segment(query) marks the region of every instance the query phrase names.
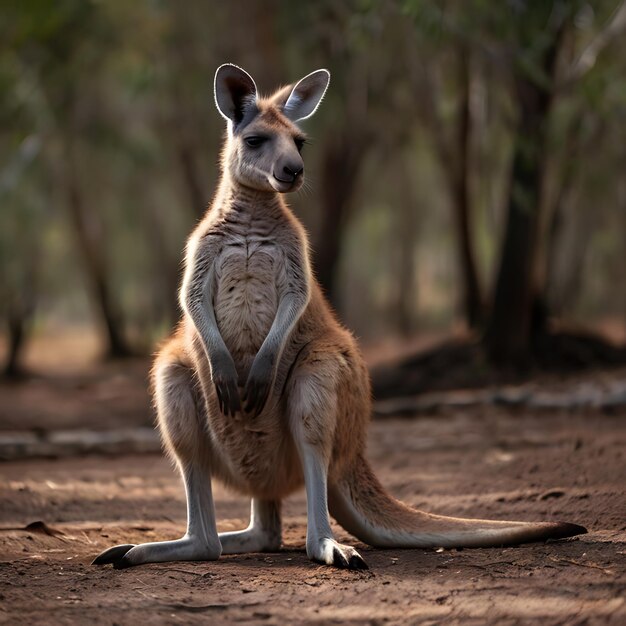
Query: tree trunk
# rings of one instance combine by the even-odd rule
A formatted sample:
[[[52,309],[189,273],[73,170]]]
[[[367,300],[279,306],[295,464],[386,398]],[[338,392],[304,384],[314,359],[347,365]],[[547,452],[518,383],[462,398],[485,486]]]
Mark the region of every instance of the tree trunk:
[[[6,378],[17,378],[21,376],[23,372],[20,362],[20,358],[24,347],[27,333],[27,326],[30,320],[30,316],[28,312],[23,310],[10,309],[7,314],[8,348],[7,357],[3,373]]]
[[[398,210],[393,229],[394,247],[393,253],[397,255],[395,263],[395,287],[391,313],[397,329],[402,336],[409,337],[413,335],[416,304],[418,298],[416,280],[415,250],[419,229],[419,196],[416,192],[412,178],[412,173],[408,158],[402,158],[395,169],[397,178],[390,180],[391,184],[404,190]]]
[[[162,208],[158,200],[154,199],[150,204],[152,208],[146,220],[150,235],[150,240],[153,256],[154,279],[153,283],[158,301],[157,313],[161,319],[157,319],[157,323],[162,323],[166,317],[167,325],[172,326],[180,319],[181,313],[178,300],[178,292],[182,277],[184,268],[179,256],[175,255],[170,252],[166,235],[168,226],[162,214]]]
[[[118,358],[130,356],[132,352],[124,336],[121,315],[113,298],[108,280],[101,241],[93,233],[100,228],[100,224],[93,224],[96,217],[94,213],[88,213],[85,207],[78,183],[72,149],[69,138],[66,148],[66,166],[63,175],[69,213],[88,281],[89,281],[93,300],[102,324],[107,341],[107,356],[114,358]]]
[[[318,237],[314,250],[314,263],[317,277],[323,289],[333,305],[337,305],[336,282],[336,272],[341,250],[341,245],[359,172],[364,156],[361,140],[343,133],[337,133],[327,143],[322,155],[323,160],[321,182],[322,220]]]
[[[414,72],[412,77],[417,105],[424,119],[425,128],[432,138],[449,195],[457,244],[457,255],[458,275],[462,285],[462,309],[468,327],[477,328],[482,325],[484,313],[483,297],[477,270],[471,233],[471,195],[470,190],[471,160],[472,118],[470,95],[471,82],[469,46],[459,41],[456,46],[457,54],[459,104],[454,132],[448,132],[449,126],[443,119],[436,100],[445,98],[439,91],[429,66],[424,66],[421,72]]]
[[[26,238],[20,243],[29,249],[28,254],[22,259],[17,276],[13,275],[15,280],[7,280],[0,296],[6,324],[8,342],[6,359],[1,373],[8,378],[19,378],[25,373],[21,363],[22,355],[32,328],[32,322],[36,308],[40,258],[38,240]]]
[[[547,318],[543,294],[537,294],[533,283],[539,224],[548,121],[552,100],[552,92],[549,86],[541,85],[527,77],[518,75],[516,82],[520,111],[515,143],[509,195],[507,220],[500,263],[489,322],[484,340],[488,355],[495,364],[525,366],[530,358],[533,317],[536,323]],[[559,37],[555,37],[553,44],[546,52],[543,65],[546,77],[553,83]]]
[[[184,67],[186,62],[182,47],[178,47],[172,56],[178,60],[178,65],[171,69],[172,77],[169,84],[170,100],[170,107],[164,125],[164,131],[168,134],[172,144],[179,170],[182,185],[194,217],[199,220],[204,216],[207,208],[207,195],[200,171],[201,169],[197,137],[193,135],[195,131],[196,124],[193,118],[193,109],[186,104],[184,87],[180,79],[180,67]]]
[[[187,130],[179,127],[177,142],[177,154],[184,186],[187,192],[189,201],[194,215],[199,219],[203,217],[207,208],[207,199],[199,172],[197,149],[185,135]]]
[[[459,83],[461,99],[459,109],[457,145],[459,152],[459,158],[456,167],[450,163],[452,194],[458,249],[459,274],[463,280],[463,306],[466,322],[470,328],[478,328],[483,322],[483,301],[477,271],[470,229],[471,196],[470,191],[470,166],[471,122],[469,54],[463,45],[459,51],[460,79]]]
[[[582,110],[569,125],[562,153],[562,165],[559,179],[546,218],[544,249],[536,260],[538,265],[535,279],[538,295],[543,294],[546,300],[550,291],[550,309],[558,316],[563,313],[567,297],[563,300],[563,294],[578,292],[578,285],[584,260],[585,238],[582,231],[589,232],[587,223],[580,227],[580,220],[575,221],[578,225],[573,232],[580,234],[575,238],[577,245],[565,246],[564,235],[565,227],[570,225],[573,216],[570,204],[572,200],[572,191],[579,169],[581,149],[581,129],[584,125],[584,116]],[[541,325],[545,329],[547,320],[535,322],[535,333]],[[568,258],[568,262],[561,265],[558,262],[564,258]],[[574,254],[567,255],[568,250],[573,250]],[[548,306],[544,309],[547,315]]]

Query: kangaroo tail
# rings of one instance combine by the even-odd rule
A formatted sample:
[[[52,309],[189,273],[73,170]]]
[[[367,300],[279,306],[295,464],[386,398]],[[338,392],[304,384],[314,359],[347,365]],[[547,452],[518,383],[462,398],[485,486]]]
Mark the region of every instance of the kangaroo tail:
[[[365,543],[379,548],[493,547],[563,538],[586,533],[586,528],[575,524],[562,522],[522,522],[464,519],[431,514],[414,509],[395,499],[386,492],[374,474],[366,459],[359,455],[355,462],[341,479],[329,486],[329,508],[332,515],[343,528]]]

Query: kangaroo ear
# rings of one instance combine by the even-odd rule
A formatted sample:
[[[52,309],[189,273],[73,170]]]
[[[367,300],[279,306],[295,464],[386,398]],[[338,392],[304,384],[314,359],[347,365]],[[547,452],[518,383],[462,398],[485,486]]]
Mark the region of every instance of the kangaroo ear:
[[[257,88],[251,76],[242,69],[232,64],[224,64],[217,69],[214,81],[214,92],[217,109],[225,119],[233,122],[235,126],[241,122],[247,109],[255,103],[257,95]]]
[[[319,69],[306,76],[295,85],[284,106],[283,111],[285,116],[294,122],[305,119],[313,115],[320,103],[327,89],[330,79],[330,74],[328,70],[324,69]]]

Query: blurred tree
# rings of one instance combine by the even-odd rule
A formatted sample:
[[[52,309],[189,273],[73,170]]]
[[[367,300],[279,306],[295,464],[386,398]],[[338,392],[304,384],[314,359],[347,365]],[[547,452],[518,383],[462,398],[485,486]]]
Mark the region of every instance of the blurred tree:
[[[37,299],[41,260],[42,224],[46,221],[42,209],[42,201],[37,188],[30,188],[24,184],[24,172],[33,166],[33,162],[41,148],[41,142],[37,136],[28,136],[21,141],[0,173],[0,202],[4,207],[11,206],[12,210],[2,211],[0,221],[0,315],[6,324],[8,342],[6,359],[1,372],[7,377],[16,378],[24,373],[21,356],[32,325]],[[12,134],[20,135],[19,129],[13,127]]]
[[[88,93],[90,82],[98,72],[101,60],[100,47],[110,45],[112,33],[95,4],[78,0],[64,0],[53,5],[43,2],[34,2],[29,5],[11,2],[9,15],[5,14],[4,40],[16,53],[23,71],[34,75],[45,98],[49,115],[53,122],[57,143],[52,142],[47,155],[57,183],[62,190],[96,308],[103,324],[108,342],[108,354],[113,357],[128,356],[131,351],[124,335],[121,312],[114,296],[108,272],[106,243],[100,214],[85,202],[83,185],[87,178],[79,167],[78,144],[83,136],[93,128],[97,133],[98,94]]]
[[[483,303],[471,235],[471,152],[472,140],[471,77],[472,56],[476,54],[495,66],[509,86],[516,120],[506,215],[506,224],[489,314],[486,320],[484,343],[491,360],[497,363],[519,364],[528,361],[534,339],[547,332],[546,278],[551,257],[548,222],[558,209],[546,207],[546,190],[549,185],[549,171],[551,127],[550,121],[555,95],[565,82],[569,88],[594,65],[599,54],[624,27],[626,20],[625,4],[604,3],[603,10],[613,14],[564,75],[559,69],[561,48],[568,33],[574,29],[574,21],[593,9],[584,1],[506,2],[496,7],[482,0],[467,2],[430,2],[426,0],[404,0],[404,9],[413,19],[415,40],[407,56],[429,58],[426,63],[413,63],[412,80],[420,114],[430,132],[443,171],[446,175],[455,215],[459,269],[463,284],[465,317],[470,327],[480,326],[483,319]],[[435,72],[446,72],[450,49],[454,50],[458,79],[454,85],[452,98],[456,100],[456,121],[445,115],[451,96],[446,91],[446,81],[436,79]],[[573,170],[565,166],[561,192],[554,201],[561,204]],[[432,62],[432,54],[439,56],[439,64]]]
[[[578,80],[592,67],[601,49],[626,26],[626,3],[620,4],[611,19],[582,54],[572,71],[562,77],[558,74],[559,56],[566,32],[572,27],[576,16],[586,4],[582,2],[563,2],[558,0],[548,3],[521,3],[516,5],[518,14],[509,32],[512,81],[518,109],[506,226],[488,326],[485,336],[485,345],[492,360],[497,363],[524,364],[529,360],[533,343],[547,332],[547,309],[545,273],[542,269],[547,243],[542,212],[545,208],[542,195],[545,191],[550,117],[555,96],[562,81]]]
[[[462,11],[457,9],[456,16],[459,23],[454,29],[444,27],[445,5],[417,0],[404,0],[404,9],[412,18],[413,27],[407,34],[407,57],[413,59],[407,74],[412,86],[414,99],[424,128],[429,135],[445,179],[453,215],[457,247],[458,274],[461,280],[462,310],[468,328],[480,328],[484,315],[484,302],[477,267],[472,231],[473,218],[471,185],[472,173],[472,145],[473,129],[471,95],[473,48],[467,36],[476,26]],[[451,99],[456,101],[453,116],[447,111]],[[448,76],[448,81],[435,74]],[[446,54],[449,49],[453,54]]]
[[[302,35],[308,68],[328,66],[332,75],[332,87],[326,97],[327,119],[332,120],[327,125],[323,142],[319,152],[321,178],[318,187],[320,216],[318,231],[314,241],[314,262],[317,278],[333,304],[338,307],[337,272],[344,235],[354,208],[354,199],[361,171],[372,150],[383,144],[397,147],[407,139],[406,127],[397,107],[399,102],[394,91],[399,76],[405,73],[401,64],[387,63],[399,53],[403,42],[398,36],[401,31],[402,18],[396,2],[388,0],[374,3],[357,0],[324,1],[307,5],[306,10],[288,14],[287,24]],[[397,111],[392,123],[387,113],[391,110]],[[381,125],[381,117],[388,122]]]
[[[42,268],[42,249],[45,244],[45,234],[49,225],[44,199],[49,179],[39,160],[42,148],[43,129],[36,124],[38,101],[33,95],[29,77],[21,75],[18,59],[10,47],[0,47],[0,163],[0,290],[0,316],[7,335],[6,357],[0,371],[6,377],[16,378],[24,374],[22,354],[33,327],[34,316],[39,297]],[[6,32],[7,23],[0,19],[0,32]]]
[[[609,34],[616,33],[626,15],[623,2],[608,21],[606,26],[591,38],[581,54],[575,30],[570,31],[564,56],[565,77],[561,84],[552,121],[553,142],[561,147],[557,155],[559,165],[548,208],[546,254],[539,259],[537,284],[544,284],[549,310],[558,317],[563,317],[575,306],[577,299],[584,297],[585,268],[588,264],[591,243],[602,214],[614,212],[613,203],[619,208],[619,193],[612,199],[611,189],[617,189],[609,181],[614,180],[609,163],[612,158],[620,159],[612,144],[624,145],[619,130],[621,125],[613,126],[610,121],[623,119],[626,109],[626,86],[624,57],[618,53],[607,54],[605,62],[596,64],[597,56],[600,52],[599,42],[606,46],[610,41]],[[585,187],[585,179],[599,179],[596,185],[607,190],[609,196],[603,209],[590,211],[581,197],[581,187]],[[594,15],[587,10],[578,17],[581,27],[589,23]],[[592,162],[586,156],[590,154],[596,154]]]
[[[36,320],[81,324],[89,305],[111,353],[128,353],[130,344],[147,349],[179,315],[176,296],[184,237],[204,210],[218,172],[215,159],[224,125],[212,105],[211,81],[216,66],[229,60],[249,69],[263,92],[325,65],[332,71],[332,84],[320,114],[307,123],[312,139],[306,150],[308,188],[289,201],[311,230],[317,275],[347,322],[365,338],[379,333],[439,330],[454,321],[455,301],[468,326],[487,330],[484,344],[497,361],[524,361],[551,312],[568,317],[613,314],[623,257],[618,210],[624,135],[624,37],[620,37],[626,17],[623,1],[508,0],[496,5],[486,0],[331,0],[295,5],[287,0],[171,3],[79,0],[7,2],[0,16],[0,154],[3,158],[0,179],[15,181],[0,193],[1,313],[16,356],[29,329],[36,294],[41,303]],[[40,147],[26,167],[14,168],[31,137]],[[85,299],[76,275],[83,271],[91,298]]]
[[[518,106],[518,119],[515,137],[506,226],[502,247],[502,253],[493,297],[492,308],[484,342],[491,358],[496,363],[523,363],[530,357],[533,307],[536,303],[537,288],[532,283],[541,205],[541,196],[547,146],[548,120],[553,99],[559,50],[570,14],[561,2],[520,5],[520,13],[510,29],[513,59],[512,64],[514,96]],[[542,312],[535,312],[541,319],[546,315]]]

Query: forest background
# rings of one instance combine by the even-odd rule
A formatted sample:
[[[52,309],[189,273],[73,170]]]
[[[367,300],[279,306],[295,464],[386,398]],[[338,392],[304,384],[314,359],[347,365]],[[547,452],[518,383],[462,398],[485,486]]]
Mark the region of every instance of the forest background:
[[[5,3],[0,24],[0,304],[3,370],[13,376],[38,359],[27,354],[38,338],[74,336],[71,350],[118,357],[149,353],[178,319],[177,288],[185,239],[209,203],[219,174],[218,158],[225,127],[213,104],[212,80],[216,67],[227,60],[247,69],[264,93],[322,66],[332,71],[331,85],[321,110],[305,127],[312,137],[305,149],[308,187],[288,200],[310,233],[316,274],[341,318],[367,344],[416,345],[416,337],[460,335],[478,342],[486,363],[518,367],[555,353],[554,332],[594,330],[618,345],[626,339],[626,5],[613,0],[536,2],[532,1],[330,0],[295,4],[281,0],[213,2],[33,0]],[[596,345],[591,352],[566,349],[565,361],[597,357]],[[68,352],[53,341],[54,360],[63,361]]]

